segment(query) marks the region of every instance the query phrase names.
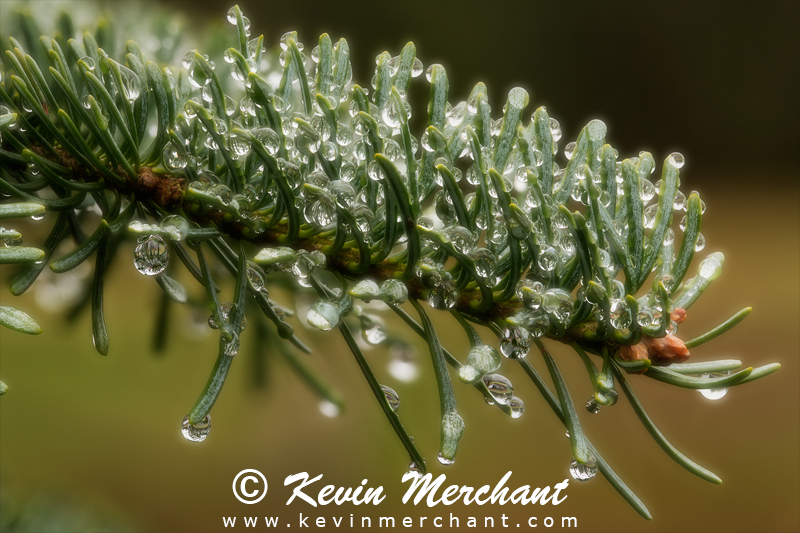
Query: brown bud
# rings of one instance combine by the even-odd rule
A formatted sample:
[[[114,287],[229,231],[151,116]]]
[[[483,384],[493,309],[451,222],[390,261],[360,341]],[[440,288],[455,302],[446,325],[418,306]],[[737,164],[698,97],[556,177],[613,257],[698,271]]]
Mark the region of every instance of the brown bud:
[[[667,366],[673,363],[680,363],[689,358],[690,353],[682,340],[672,335],[668,335],[662,338],[653,338],[647,337],[643,340],[648,346],[649,357],[653,365],[662,366]]]
[[[681,308],[677,308],[672,311],[671,315],[671,319],[677,324],[681,324],[686,318],[686,310]]]

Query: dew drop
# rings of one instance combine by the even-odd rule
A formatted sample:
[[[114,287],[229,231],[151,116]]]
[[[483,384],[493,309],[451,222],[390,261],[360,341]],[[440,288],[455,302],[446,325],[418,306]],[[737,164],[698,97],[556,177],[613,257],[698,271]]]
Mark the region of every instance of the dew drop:
[[[168,263],[169,253],[167,246],[163,239],[157,235],[150,235],[139,239],[133,255],[134,265],[139,272],[145,275],[154,276],[163,272],[166,268]]]
[[[522,416],[524,412],[525,407],[523,402],[519,397],[513,396],[507,405],[511,408],[510,416],[513,418],[518,418]]]
[[[319,301],[312,305],[307,314],[307,323],[316,328],[325,331],[329,330],[339,324],[340,318],[339,310],[335,304],[325,301]]]
[[[489,390],[495,402],[506,406],[511,400],[513,396],[513,385],[505,376],[498,374],[486,374],[481,378]]]
[[[325,416],[329,418],[333,418],[338,416],[340,414],[340,410],[338,406],[328,400],[323,400],[319,402],[318,407],[319,411]]]
[[[678,190],[676,193],[674,200],[673,205],[674,210],[680,211],[685,209],[686,205],[686,198],[684,193]]]
[[[183,420],[181,428],[181,432],[186,439],[193,442],[203,442],[207,437],[211,428],[211,417],[208,413],[202,420],[195,424],[190,424],[188,414]]]
[[[423,71],[424,67],[422,61],[418,58],[415,57],[414,61],[412,65],[411,75],[415,78],[421,75]]]
[[[570,473],[573,478],[578,481],[586,481],[592,479],[596,474],[597,470],[597,466],[590,466],[580,463],[576,460],[573,459],[569,466]]]
[[[695,252],[698,252],[704,249],[705,245],[705,238],[702,233],[698,233],[697,240],[695,246]]]
[[[397,412],[399,408],[400,404],[400,400],[399,396],[396,391],[389,387],[381,384],[381,388],[388,403],[393,412]]]
[[[89,71],[94,71],[96,67],[96,65],[94,59],[89,56],[85,56],[79,59],[86,64]]]
[[[721,387],[723,388],[703,389],[699,389],[699,392],[705,397],[710,400],[718,400],[725,396],[728,392],[729,388],[727,387]],[[718,372],[702,374],[700,377],[703,378],[719,378],[728,376],[730,372],[727,371],[723,372]]]
[[[117,68],[119,69],[122,82],[122,91],[129,102],[134,102],[140,96],[142,84],[138,76],[130,69],[122,65],[117,64]]]
[[[520,327],[511,327],[504,329],[503,336],[500,340],[500,351],[506,357],[512,359],[521,359],[526,357],[529,351],[531,343],[530,335],[528,331]]]
[[[376,322],[372,322],[366,325],[362,325],[361,334],[362,337],[366,343],[375,346],[382,344],[387,339],[387,335],[384,326]]]
[[[683,167],[685,163],[685,159],[683,155],[678,152],[672,152],[667,158],[667,162],[674,167],[679,169]]]
[[[454,464],[455,460],[455,458],[448,458],[444,456],[440,451],[437,457],[438,461],[443,465],[448,466]]]
[[[567,160],[571,160],[572,156],[573,156],[576,145],[576,143],[574,142],[570,142],[565,146],[564,150],[564,154]]]
[[[538,259],[538,263],[541,268],[546,272],[550,272],[554,270],[557,264],[558,260],[558,256],[554,248],[550,247],[545,247],[540,253]]]
[[[594,397],[592,397],[587,401],[586,406],[587,411],[592,414],[596,414],[599,413],[601,405],[596,401]]]

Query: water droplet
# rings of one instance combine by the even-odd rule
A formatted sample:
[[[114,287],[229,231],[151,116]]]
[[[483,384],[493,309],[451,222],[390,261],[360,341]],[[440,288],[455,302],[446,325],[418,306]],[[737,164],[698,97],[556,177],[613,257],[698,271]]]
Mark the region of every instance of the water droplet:
[[[594,397],[592,397],[587,401],[586,406],[587,411],[592,414],[596,414],[599,413],[601,407],[599,403],[596,401]]]
[[[231,303],[220,304],[220,312],[223,318],[226,323],[230,323],[231,319],[231,315],[235,308],[235,304]],[[210,328],[215,330],[220,329],[213,315],[211,315],[208,320],[208,324]],[[247,324],[247,319],[243,316],[241,325],[240,326],[240,332],[246,328]]]
[[[698,252],[704,249],[705,245],[705,238],[702,233],[698,233],[697,240],[695,246],[695,252]]]
[[[471,254],[474,249],[476,241],[475,237],[472,232],[465,228],[460,226],[452,226],[443,230],[442,234],[449,239],[454,248],[459,252],[465,255]]]
[[[669,228],[664,238],[663,244],[666,245],[672,244],[674,240],[674,232],[672,228]]]
[[[576,142],[570,142],[565,146],[564,150],[564,154],[567,160],[571,160],[572,157],[576,146]]]
[[[134,265],[140,273],[150,276],[158,275],[166,269],[169,256],[169,252],[166,244],[160,236],[156,235],[150,235],[139,239],[133,255]]]
[[[124,66],[117,64],[119,69],[123,87],[122,90],[126,98],[129,102],[135,101],[139,96],[141,92],[141,82],[138,76],[131,70]]]
[[[511,327],[505,329],[502,337],[500,341],[500,350],[504,356],[513,359],[521,359],[527,356],[531,343],[530,335],[528,331],[520,327]]]
[[[495,254],[486,248],[477,248],[471,255],[475,266],[475,270],[478,275],[479,276],[487,280],[491,280],[493,276],[497,264],[497,260]]]
[[[657,276],[655,281],[660,282],[664,285],[665,288],[670,294],[674,288],[674,278],[670,274],[664,273],[664,274]]]
[[[169,233],[171,239],[177,241],[181,241],[186,238],[190,230],[189,223],[182,217],[178,215],[170,215],[161,220],[160,225],[161,229]]]
[[[513,418],[518,418],[522,416],[524,412],[524,403],[519,397],[513,396],[507,405],[511,408],[510,416]]]
[[[452,108],[446,113],[446,117],[448,121],[451,126],[456,127],[462,123],[466,115],[467,111],[467,107],[466,102],[461,102]]]
[[[516,288],[516,294],[523,302],[526,308],[532,310],[538,309],[543,304],[543,295],[544,287],[542,283],[538,281],[532,280],[526,278],[519,281]]]
[[[383,325],[372,319],[362,321],[361,334],[362,338],[367,344],[375,346],[379,345],[386,341],[387,335]]]
[[[89,71],[94,71],[96,67],[96,65],[94,59],[89,56],[85,56],[79,59],[79,61],[83,62],[86,64]]]
[[[538,259],[538,263],[541,268],[546,272],[550,272],[554,270],[557,264],[558,260],[558,256],[554,248],[550,247],[545,247],[540,253]]]
[[[654,227],[658,206],[656,203],[647,207],[644,211],[644,227],[649,229]]]
[[[390,99],[384,107],[381,115],[385,124],[391,128],[397,128],[401,125],[402,117],[401,113],[405,110],[399,110],[394,99]]]
[[[227,13],[227,19],[230,24],[236,25],[237,23],[236,9],[235,7],[231,7]]]
[[[281,36],[280,41],[280,47],[284,50],[288,50],[289,46],[287,41],[290,39],[297,41],[297,31],[288,31]]]
[[[379,291],[380,298],[386,303],[390,305],[400,305],[406,302],[408,298],[408,289],[404,283],[395,279],[388,279],[381,284]]]
[[[653,311],[648,307],[641,307],[637,316],[637,320],[638,324],[642,327],[648,327],[654,323],[654,318]]]
[[[396,161],[401,157],[402,153],[400,146],[395,140],[391,139],[386,139],[384,142],[383,154],[391,161]]]
[[[576,460],[573,459],[569,466],[570,473],[573,478],[578,481],[586,481],[592,479],[596,474],[597,470],[597,466],[590,466],[580,463]]]
[[[321,191],[314,196],[308,198],[304,211],[304,217],[310,223],[321,228],[331,225],[336,221],[337,217],[335,201],[332,195],[324,191]]]
[[[438,284],[433,288],[429,290],[426,299],[429,305],[436,309],[445,310],[450,309],[455,306],[458,297],[458,293],[452,281],[448,281]]]
[[[421,75],[423,71],[424,67],[422,62],[419,58],[415,58],[412,65],[411,73],[412,77],[417,77]]]
[[[653,184],[649,180],[645,179],[640,179],[640,195],[642,199],[645,203],[649,202],[656,194],[656,190]]]
[[[415,462],[413,462],[413,461],[409,463],[408,468],[408,472],[409,474],[413,474],[415,478],[420,478],[422,477],[422,473],[420,469]]]
[[[686,205],[686,198],[684,193],[679,190],[676,193],[674,200],[673,205],[674,210],[680,211],[685,209]]]
[[[495,402],[506,406],[511,400],[513,396],[513,386],[508,378],[499,374],[486,374],[481,378],[489,390]]]
[[[432,82],[432,72],[435,65],[433,64],[431,64],[427,69],[425,73],[426,77],[426,78],[429,83]]]
[[[389,350],[390,360],[388,366],[388,371],[391,376],[401,382],[412,382],[419,376],[419,369],[415,363],[415,356],[416,350],[414,346],[400,342],[393,343]]]
[[[392,411],[397,412],[399,408],[400,404],[400,400],[399,396],[396,391],[389,387],[384,385],[381,385],[384,395]]]
[[[312,326],[321,330],[326,331],[331,329],[339,324],[340,318],[339,308],[333,303],[326,301],[317,301],[310,308],[307,315],[307,323]]]
[[[333,418],[338,416],[340,414],[340,410],[338,406],[328,400],[323,400],[319,402],[318,407],[319,411],[325,416],[329,418]]]
[[[705,389],[699,389],[699,392],[705,397],[710,400],[718,400],[725,396],[730,388],[727,387],[721,387],[723,388]],[[702,374],[700,377],[703,378],[719,378],[729,376],[730,372],[727,371],[723,372],[718,372]]]
[[[275,131],[269,128],[264,127],[252,130],[251,133],[265,148],[270,155],[275,155],[278,151],[280,147],[280,137]]]
[[[207,437],[211,428],[211,417],[208,413],[202,420],[195,424],[191,424],[187,415],[183,420],[181,428],[181,432],[186,439],[193,442],[203,442]]]
[[[551,117],[549,120],[549,127],[554,143],[561,139],[562,135],[562,131],[559,122],[555,119]]]
[[[448,466],[454,464],[455,460],[455,458],[448,458],[444,456],[440,451],[437,457],[438,461],[443,465]]]
[[[667,158],[667,163],[679,169],[683,167],[685,163],[685,158],[681,153],[677,152],[672,152]]]
[[[268,298],[268,293],[266,288],[265,273],[259,266],[252,262],[248,262],[247,274],[250,285],[255,290],[262,293],[266,297]]]
[[[616,299],[611,302],[610,311],[610,319],[613,327],[618,330],[623,330],[629,327],[631,323],[631,315],[629,309],[622,300]]]

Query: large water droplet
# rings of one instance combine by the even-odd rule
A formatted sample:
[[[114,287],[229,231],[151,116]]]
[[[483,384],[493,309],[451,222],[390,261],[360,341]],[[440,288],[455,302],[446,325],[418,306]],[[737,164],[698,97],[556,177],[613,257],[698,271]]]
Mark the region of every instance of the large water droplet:
[[[526,357],[531,345],[530,333],[527,330],[520,327],[511,327],[505,329],[502,337],[500,341],[500,350],[504,356],[513,359],[520,359]]]
[[[444,236],[448,238],[455,249],[459,252],[466,255],[471,254],[475,246],[476,239],[472,232],[466,228],[459,226],[451,226],[442,232]]]
[[[394,412],[398,411],[400,404],[400,400],[399,396],[396,391],[389,387],[384,385],[380,386],[389,405]]]
[[[677,152],[672,152],[667,158],[667,163],[668,163],[678,169],[684,166],[685,162],[685,158],[681,153]]]
[[[436,309],[445,310],[450,309],[455,306],[458,297],[458,293],[452,281],[448,281],[437,284],[434,288],[429,290],[426,299],[429,305]]]
[[[697,240],[695,246],[695,252],[698,252],[704,249],[705,245],[705,238],[702,233],[698,233]]]
[[[389,352],[390,358],[388,369],[390,375],[399,381],[404,382],[412,382],[419,376],[419,369],[415,363],[415,348],[411,345],[397,342],[391,345]]]
[[[415,57],[414,61],[413,61],[411,73],[412,77],[417,77],[421,75],[423,71],[424,67],[422,61],[418,58]]]
[[[312,326],[321,330],[326,331],[331,329],[339,324],[340,318],[339,310],[335,304],[325,301],[318,301],[309,308],[307,316],[307,323]]]
[[[161,229],[169,233],[171,239],[177,241],[181,241],[186,238],[189,233],[190,229],[189,223],[182,217],[178,215],[169,215],[160,222]]]
[[[362,323],[361,335],[365,342],[374,346],[382,344],[387,339],[387,335],[385,329],[382,324],[380,324],[372,320],[367,323]]]
[[[587,401],[586,406],[586,408],[588,412],[592,414],[596,414],[599,413],[601,407],[599,403],[596,401],[594,397],[592,397]]]
[[[570,142],[565,146],[564,150],[564,154],[567,160],[571,160],[575,150],[576,144],[575,142]]]
[[[137,270],[141,273],[150,276],[158,275],[166,269],[169,257],[169,252],[166,244],[160,236],[156,235],[150,235],[139,239],[133,255],[134,263]]]
[[[510,416],[513,418],[517,418],[521,417],[524,412],[525,407],[523,402],[519,397],[513,396],[507,405],[511,408]]]
[[[538,263],[541,268],[546,272],[550,272],[554,270],[557,264],[558,260],[558,256],[554,248],[550,247],[545,247],[540,253],[538,259]]]
[[[455,458],[448,458],[444,456],[440,451],[437,457],[438,461],[443,465],[448,466],[454,464],[455,460]]]
[[[404,283],[395,279],[390,279],[383,282],[380,287],[379,292],[380,298],[386,303],[392,305],[402,305],[408,298],[408,289]]]
[[[508,404],[511,400],[513,396],[513,385],[505,376],[498,374],[486,374],[481,378],[489,390],[495,402],[502,405]]]
[[[451,126],[455,127],[461,124],[466,116],[467,108],[466,102],[461,102],[449,110],[446,114],[448,121]]]
[[[699,389],[699,392],[705,397],[710,400],[718,400],[725,396],[730,388],[727,387],[721,387],[723,388],[703,389]],[[723,372],[718,372],[702,374],[700,377],[703,378],[719,378],[728,376],[730,372],[727,371]]]
[[[231,303],[220,304],[220,312],[222,316],[226,323],[230,323],[231,319],[231,315],[235,308],[235,304]],[[208,324],[211,329],[219,329],[219,326],[216,321],[213,315],[211,315],[208,320]],[[240,332],[246,328],[247,324],[247,319],[243,316],[241,325],[240,326]]]
[[[586,481],[592,479],[596,474],[597,470],[597,466],[591,466],[584,464],[580,463],[576,460],[573,459],[571,463],[569,468],[571,476],[576,480],[581,481]]]
[[[327,417],[331,418],[335,417],[339,415],[340,411],[339,407],[335,404],[327,400],[323,400],[318,403],[318,408],[323,415]]]
[[[186,439],[193,442],[200,442],[206,439],[211,429],[211,417],[208,413],[202,420],[195,424],[190,424],[188,415],[183,420],[181,428],[181,432]]]

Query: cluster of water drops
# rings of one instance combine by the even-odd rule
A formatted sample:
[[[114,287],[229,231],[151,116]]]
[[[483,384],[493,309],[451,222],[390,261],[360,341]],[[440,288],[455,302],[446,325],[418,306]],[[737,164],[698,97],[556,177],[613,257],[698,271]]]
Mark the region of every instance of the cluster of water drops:
[[[521,117],[530,97],[521,87],[511,90],[501,116],[492,117],[486,87],[479,83],[464,101],[450,103],[440,80],[447,75],[439,64],[425,67],[410,44],[398,55],[378,54],[371,89],[353,85],[348,43],[323,35],[308,57],[295,31],[281,36],[279,56],[270,58],[262,36],[251,38],[249,20],[233,7],[227,21],[246,33],[246,48],[230,48],[222,56],[230,77],[222,76],[213,59],[192,49],[184,54],[180,74],[163,71],[177,114],[160,154],[164,168],[187,178],[186,206],[191,216],[217,211],[224,222],[238,224],[245,236],[260,235],[276,227],[287,245],[264,248],[248,266],[249,286],[267,296],[266,277],[273,272],[289,273],[301,286],[310,287],[312,270],[327,266],[327,255],[347,248],[370,254],[368,263],[404,256],[415,225],[419,234],[419,257],[410,267],[423,298],[435,309],[447,310],[466,304],[480,290],[519,302],[515,314],[499,320],[499,350],[483,345],[473,347],[458,375],[466,383],[483,382],[490,394],[487,400],[504,406],[516,418],[525,410],[507,378],[497,373],[502,358],[524,359],[536,338],[563,335],[587,305],[598,320],[603,310],[586,295],[575,222],[561,210],[564,205],[583,213],[588,240],[607,243],[610,232],[623,244],[628,240],[623,162],[605,140],[606,126],[593,120],[575,141],[563,147],[563,168],[556,159],[563,134],[559,123],[540,106],[525,124]],[[384,345],[389,339],[381,317],[355,304],[355,300],[400,305],[409,297],[407,283],[392,279],[378,283],[365,279],[312,304],[305,321],[319,330],[331,330],[347,319],[357,323],[365,346]],[[633,317],[624,285],[617,279],[623,267],[605,243],[591,257],[592,282],[608,281],[611,326],[626,333],[634,322],[643,328],[659,325],[665,312],[652,291],[638,299],[638,310]],[[127,229],[138,236],[133,265],[146,276],[163,275],[169,260],[168,242],[190,240],[192,227],[185,217],[173,214],[155,223],[133,221]],[[656,165],[649,152],[628,159],[637,172],[644,228],[652,230],[659,215],[659,183],[650,181]],[[428,127],[415,137],[408,127],[413,112],[408,100],[412,80],[424,73],[437,102],[430,103]],[[142,95],[142,84],[132,69],[109,62],[120,75],[119,94],[130,103]],[[322,237],[330,243],[325,252],[295,249],[293,240]],[[379,153],[394,167],[409,196],[393,191],[387,165],[374,157]],[[687,196],[677,190],[672,207],[677,212],[687,210]],[[673,152],[664,164],[681,169],[684,156]],[[398,356],[392,362],[400,374],[414,366]],[[600,228],[599,206],[608,211],[613,223]],[[88,55],[78,63],[84,70],[100,72]],[[668,273],[658,278],[669,291],[677,291]],[[595,413],[604,402],[591,398],[586,408]],[[105,105],[87,94],[83,104],[88,107]],[[671,247],[675,236],[670,229],[661,245]],[[699,235],[694,249],[703,249],[704,239]]]

